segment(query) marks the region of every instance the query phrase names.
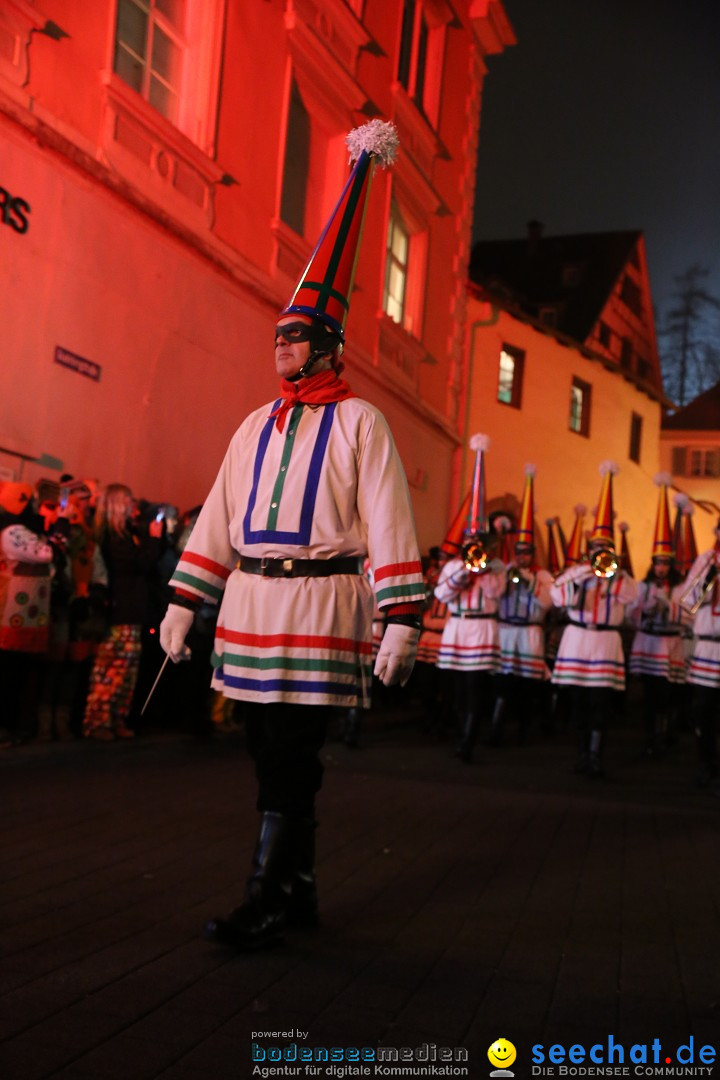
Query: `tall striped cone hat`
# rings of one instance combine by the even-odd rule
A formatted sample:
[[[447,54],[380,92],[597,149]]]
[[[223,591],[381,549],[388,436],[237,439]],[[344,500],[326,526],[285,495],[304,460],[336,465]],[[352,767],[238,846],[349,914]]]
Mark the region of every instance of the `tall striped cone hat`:
[[[599,469],[602,479],[600,495],[596,511],[594,524],[590,539],[594,542],[602,543],[614,549],[615,544],[613,523],[614,519],[613,500],[613,476],[619,472],[619,467],[615,462],[606,461],[601,464]]]
[[[499,558],[506,563],[510,562],[512,555],[511,549],[512,525],[511,519],[506,514],[500,514],[493,519],[492,526],[495,531],[500,537],[500,543]]]
[[[619,560],[618,560],[620,568],[630,576],[634,576],[632,562],[627,537],[629,530],[628,522],[619,522],[618,528],[621,534]]]
[[[697,556],[697,547],[692,520],[694,509],[688,496],[683,493],[677,493],[673,499],[676,509],[676,516],[674,528],[675,563],[679,572],[684,575],[688,573]]]
[[[658,504],[656,516],[653,544],[651,558],[672,558],[674,554],[668,499],[668,488],[672,481],[672,477],[667,473],[660,472],[654,478],[654,482],[658,487]]]
[[[534,498],[533,483],[536,472],[536,466],[532,464],[525,464],[525,484],[518,528],[516,538],[516,544],[522,544],[534,546]]]
[[[470,505],[468,514],[466,532],[473,536],[488,532],[488,522],[486,512],[486,491],[484,457],[490,446],[490,436],[478,432],[469,439],[469,447],[476,454]]]
[[[565,556],[565,565],[569,566],[577,564],[582,561],[584,554],[584,520],[587,513],[587,507],[582,504],[577,504],[574,509],[576,516]]]
[[[344,340],[344,330],[348,314],[369,191],[376,162],[386,167],[393,164],[397,156],[398,138],[394,124],[376,119],[350,132],[346,138],[353,168],[339,199],[302,274],[293,294],[281,315],[299,314],[321,321]]]
[[[462,547],[463,535],[466,529],[469,510],[471,501],[472,491],[470,490],[465,497],[457,513],[452,521],[440,546],[442,552],[451,557],[455,557],[459,554]]]
[[[546,525],[548,530],[547,539],[547,569],[554,576],[558,574],[563,567],[562,550],[562,545],[557,530],[559,522],[557,518],[547,518]]]

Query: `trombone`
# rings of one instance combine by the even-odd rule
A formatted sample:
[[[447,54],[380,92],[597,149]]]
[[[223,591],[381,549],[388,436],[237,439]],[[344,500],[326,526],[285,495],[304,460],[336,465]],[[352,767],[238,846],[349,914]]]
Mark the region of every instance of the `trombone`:
[[[689,614],[695,615],[704,602],[709,593],[712,591],[718,576],[718,569],[717,565],[714,561],[709,567],[706,574],[701,591],[698,597],[691,607],[687,608]],[[694,580],[684,591],[680,600],[680,604],[684,606],[686,599],[698,583]]]

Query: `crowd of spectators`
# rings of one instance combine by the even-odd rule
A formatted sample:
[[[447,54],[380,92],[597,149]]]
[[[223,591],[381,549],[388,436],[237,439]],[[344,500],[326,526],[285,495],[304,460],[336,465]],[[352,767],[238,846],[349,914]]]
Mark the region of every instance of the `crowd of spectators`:
[[[102,487],[93,479],[77,479],[66,474],[58,481],[0,482],[0,744],[6,746],[34,740],[89,738],[106,741],[136,737],[148,725],[170,724],[203,736],[229,720],[214,707],[209,687],[209,669],[216,612],[204,608],[197,614],[192,632],[193,658],[170,679],[162,681],[144,718],[141,709],[163,659],[157,632],[169,599],[168,583],[200,508],[196,507],[182,514],[171,504],[135,498],[127,485],[115,483]]]

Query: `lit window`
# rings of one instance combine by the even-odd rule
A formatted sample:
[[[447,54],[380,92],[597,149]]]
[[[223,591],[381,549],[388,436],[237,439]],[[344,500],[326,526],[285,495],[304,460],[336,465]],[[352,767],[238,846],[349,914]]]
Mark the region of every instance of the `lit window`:
[[[290,97],[283,173],[280,218],[301,237],[304,233],[307,187],[310,155],[310,143],[311,135],[309,114],[303,102],[295,80],[293,78]]]
[[[506,404],[520,409],[521,401],[522,380],[524,361],[524,352],[503,344],[500,354],[498,373],[498,380],[497,401]]]
[[[634,462],[639,463],[641,454],[642,424],[642,417],[634,412],[631,415],[629,458]]]
[[[396,206],[393,205],[389,220],[388,231],[383,311],[396,323],[402,324],[404,320],[410,239],[409,234]]]
[[[186,46],[183,34],[185,10],[184,0],[118,0],[114,65],[114,72],[171,122],[176,123],[178,118],[178,102],[182,78],[183,59]]]
[[[591,385],[575,377],[571,386],[570,409],[569,426],[571,431],[587,436],[590,428],[590,413]]]

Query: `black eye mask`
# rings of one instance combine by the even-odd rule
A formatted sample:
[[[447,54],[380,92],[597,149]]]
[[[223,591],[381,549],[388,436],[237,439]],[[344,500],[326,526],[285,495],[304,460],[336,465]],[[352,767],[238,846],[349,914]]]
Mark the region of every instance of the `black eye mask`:
[[[324,331],[310,324],[298,321],[276,326],[275,331],[275,345],[277,345],[278,339],[281,337],[292,343],[308,341],[312,343],[318,338],[324,335]]]

